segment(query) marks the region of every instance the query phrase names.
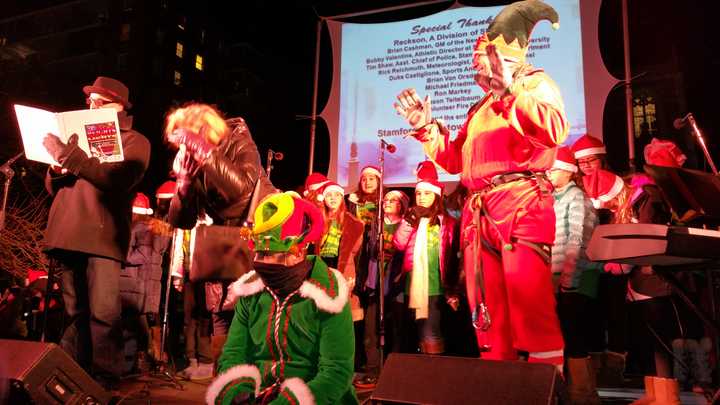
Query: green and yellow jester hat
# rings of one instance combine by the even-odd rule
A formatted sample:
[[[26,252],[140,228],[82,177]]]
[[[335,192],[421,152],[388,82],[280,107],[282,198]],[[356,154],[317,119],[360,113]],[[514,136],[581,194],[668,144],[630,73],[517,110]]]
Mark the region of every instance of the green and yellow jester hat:
[[[528,48],[530,35],[535,25],[541,20],[545,19],[550,21],[554,29],[559,29],[559,17],[554,8],[540,0],[525,0],[513,3],[502,9],[489,26],[486,32],[479,37],[475,45],[474,52],[480,54],[486,54],[486,47],[491,44],[495,45],[504,58],[512,59],[518,62],[524,62]]]
[[[254,213],[253,236],[254,248],[255,252],[276,253],[292,253],[296,254],[304,249],[307,244],[319,241],[322,236],[324,225],[324,221],[321,211],[314,205],[290,193],[276,193],[266,196],[259,204]]]

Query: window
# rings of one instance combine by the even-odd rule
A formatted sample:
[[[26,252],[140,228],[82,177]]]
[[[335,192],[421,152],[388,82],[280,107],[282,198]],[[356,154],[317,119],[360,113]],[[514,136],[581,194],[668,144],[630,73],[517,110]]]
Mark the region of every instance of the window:
[[[634,133],[636,138],[640,137],[646,130],[650,136],[657,131],[656,124],[656,108],[654,98],[645,94],[641,94],[633,99],[633,111]]]
[[[196,55],[195,66],[196,69],[200,71],[203,71],[203,58],[200,54]]]
[[[130,25],[129,23],[125,23],[121,25],[120,36],[120,41],[123,42],[128,41],[130,38]]]
[[[183,56],[183,52],[184,48],[182,43],[181,42],[177,42],[176,45],[176,56],[180,58],[184,57]]]
[[[174,71],[174,83],[176,86],[180,86],[182,83],[182,76],[181,72],[177,71]]]

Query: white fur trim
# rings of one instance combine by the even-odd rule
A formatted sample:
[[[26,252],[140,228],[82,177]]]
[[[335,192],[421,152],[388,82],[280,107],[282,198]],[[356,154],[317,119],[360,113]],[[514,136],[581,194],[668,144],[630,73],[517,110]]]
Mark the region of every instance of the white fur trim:
[[[308,185],[308,191],[315,191],[322,187],[328,183],[330,182],[330,180],[326,180],[318,183]]]
[[[597,147],[582,149],[574,153],[575,158],[578,159],[588,156],[593,155],[602,154],[606,154],[606,149],[603,145],[603,147]]]
[[[226,385],[237,379],[244,377],[249,377],[255,380],[255,396],[259,395],[259,391],[261,380],[260,370],[255,365],[247,364],[240,364],[242,365],[235,366],[227,370],[223,373],[217,376],[209,386],[206,392],[205,400],[208,405],[214,404],[217,397]]]
[[[229,291],[231,291],[238,297],[243,297],[253,295],[263,291],[265,286],[261,278],[259,277],[255,280],[251,282],[247,281],[257,273],[253,270],[245,274],[238,279],[229,286]]]
[[[349,292],[347,283],[343,275],[338,271],[334,269],[330,269],[337,281],[338,292],[336,297],[334,298],[329,297],[322,289],[306,280],[302,284],[299,290],[301,296],[305,298],[309,298],[313,300],[318,308],[319,309],[329,313],[340,313],[343,309],[348,300]]]
[[[150,208],[144,208],[132,206],[132,212],[138,214],[147,215],[151,215],[153,214],[153,210]]]
[[[579,170],[577,166],[567,162],[560,160],[556,160],[553,164],[553,168],[567,171],[575,173]]]
[[[280,388],[281,393],[284,389],[288,389],[298,400],[300,405],[313,405],[316,403],[312,392],[303,380],[297,377],[293,377],[285,380],[282,384]]]
[[[381,175],[380,171],[372,167],[365,167],[361,172],[361,176],[366,173],[372,174],[378,177],[379,179],[381,176]]]
[[[417,183],[415,188],[416,190],[420,190],[429,191],[439,195],[442,195],[442,189],[439,187],[428,182],[422,181],[418,183]]]
[[[157,193],[156,196],[156,198],[163,199],[168,199],[173,197],[174,195],[174,193]]]
[[[624,183],[619,176],[615,176],[615,181],[612,187],[606,194],[598,196],[597,199],[601,202],[607,202],[611,200],[620,193],[624,185]]]
[[[344,190],[341,186],[337,185],[328,185],[328,186],[324,188],[322,195],[325,196],[329,193],[332,192],[337,192],[341,194],[341,195],[345,195]]]

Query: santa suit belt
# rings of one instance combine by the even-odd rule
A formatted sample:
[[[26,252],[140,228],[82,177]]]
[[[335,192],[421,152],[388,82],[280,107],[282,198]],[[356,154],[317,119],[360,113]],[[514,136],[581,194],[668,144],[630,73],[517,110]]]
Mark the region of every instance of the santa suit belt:
[[[551,263],[551,249],[549,245],[510,237],[511,241],[505,241],[503,236],[498,227],[497,223],[488,212],[483,202],[483,197],[495,188],[508,183],[523,180],[534,180],[542,194],[550,193],[545,183],[547,180],[544,173],[536,173],[529,171],[500,174],[493,177],[488,185],[470,196],[469,207],[472,212],[476,235],[474,242],[474,256],[476,299],[476,304],[472,314],[473,327],[486,332],[492,324],[486,302],[485,284],[482,263],[482,250],[483,246],[497,256],[501,257],[501,252],[492,246],[490,242],[485,240],[483,236],[481,216],[485,216],[486,220],[497,233],[504,250],[512,250],[515,243],[529,247],[541,256],[545,262]],[[489,351],[491,347],[480,347],[481,351]]]

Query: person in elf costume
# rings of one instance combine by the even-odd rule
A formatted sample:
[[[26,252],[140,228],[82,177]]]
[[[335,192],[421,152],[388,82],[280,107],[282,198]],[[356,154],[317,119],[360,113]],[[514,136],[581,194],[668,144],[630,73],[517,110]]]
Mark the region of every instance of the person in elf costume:
[[[505,360],[518,359],[518,351],[529,352],[529,361],[547,363],[562,367],[564,344],[556,312],[550,269],[550,249],[556,232],[551,185],[543,175],[553,164],[556,146],[567,138],[568,125],[559,89],[544,71],[527,64],[525,60],[531,31],[537,22],[545,18],[558,27],[558,14],[553,8],[539,0],[525,0],[505,7],[476,42],[472,63],[477,72],[475,80],[487,94],[470,111],[467,119],[454,140],[441,120],[432,119],[430,98],[421,99],[414,89],[406,89],[397,98],[395,109],[414,129],[412,135],[421,142],[428,157],[451,174],[459,174],[470,194],[464,206],[461,223],[463,256],[469,304],[473,312],[478,340],[484,358]]]
[[[353,373],[354,337],[347,282],[337,270],[330,269],[320,258],[306,254],[307,244],[319,241],[323,230],[323,218],[321,212],[311,203],[287,193],[276,193],[268,196],[261,201],[254,214],[254,227],[252,233],[255,254],[254,269],[232,284],[231,288],[238,299],[228,337],[218,364],[218,375],[208,388],[205,399],[208,404],[264,403],[275,404],[357,404],[358,400],[351,383]]]

